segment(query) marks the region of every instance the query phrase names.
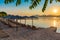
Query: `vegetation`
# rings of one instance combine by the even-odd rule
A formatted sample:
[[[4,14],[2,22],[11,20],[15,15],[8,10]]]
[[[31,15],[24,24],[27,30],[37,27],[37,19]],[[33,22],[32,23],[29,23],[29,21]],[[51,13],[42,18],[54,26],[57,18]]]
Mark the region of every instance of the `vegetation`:
[[[44,0],[31,0],[31,4],[33,5],[30,5],[29,9],[30,7],[30,9],[34,8],[42,1]],[[16,1],[16,5],[17,7],[20,3],[21,5],[21,0],[8,0],[3,1],[6,3],[4,4],[12,3],[10,2],[15,2]],[[50,2],[50,5],[54,0],[49,0],[45,0],[42,10],[43,13],[46,9],[48,2]],[[59,2],[60,2],[60,0],[56,0],[54,1]],[[30,0],[25,0],[25,2],[28,2]]]
[[[5,12],[0,12],[0,17],[8,16],[7,15],[7,13]]]

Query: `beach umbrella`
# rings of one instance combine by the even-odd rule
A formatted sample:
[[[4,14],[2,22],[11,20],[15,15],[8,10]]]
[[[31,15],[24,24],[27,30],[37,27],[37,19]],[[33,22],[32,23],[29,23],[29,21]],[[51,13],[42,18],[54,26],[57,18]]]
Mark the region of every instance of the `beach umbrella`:
[[[27,16],[23,16],[23,19],[25,19],[25,25],[26,23],[27,18],[30,18]]]
[[[30,17],[32,20],[32,27],[33,25],[33,18],[35,18],[35,16],[30,16]]]

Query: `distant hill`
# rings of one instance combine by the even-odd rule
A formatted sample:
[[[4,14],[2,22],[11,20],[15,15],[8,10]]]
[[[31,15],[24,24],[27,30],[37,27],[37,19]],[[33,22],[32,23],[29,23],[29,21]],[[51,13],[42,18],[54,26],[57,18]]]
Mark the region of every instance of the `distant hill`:
[[[7,13],[5,12],[0,12],[0,17],[8,16],[7,15]]]
[[[20,19],[31,18],[38,18],[38,16],[21,16],[15,15],[17,16],[13,15],[8,15],[2,18],[6,18],[15,19]]]

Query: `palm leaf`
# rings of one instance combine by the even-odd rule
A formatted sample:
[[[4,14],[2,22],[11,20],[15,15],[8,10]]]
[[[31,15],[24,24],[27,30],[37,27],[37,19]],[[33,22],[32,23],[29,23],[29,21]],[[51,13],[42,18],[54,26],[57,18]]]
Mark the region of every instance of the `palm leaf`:
[[[41,0],[31,0],[31,4],[30,7],[29,7],[30,9],[35,8],[41,2]],[[12,3],[12,2],[16,1],[16,6],[17,6],[21,4],[21,0],[4,0],[4,2],[5,4]],[[45,0],[45,2],[43,8],[42,8],[42,12],[44,12],[47,6],[49,0]],[[60,2],[60,0],[55,0],[56,2]],[[50,0],[50,3],[52,3],[53,2],[53,0]],[[24,0],[25,2],[28,2],[29,0]],[[42,1],[44,1],[42,0]]]
[[[17,0],[16,2],[16,6],[20,5],[21,4],[21,0]]]
[[[13,0],[5,0],[4,3],[7,4],[15,1]]]
[[[52,1],[54,0],[50,0],[50,3],[54,2]]]
[[[60,0],[55,0],[59,2],[60,2]]]
[[[40,2],[42,1],[40,0],[31,0],[32,4],[29,8],[31,9],[36,7],[39,3]]]
[[[48,2],[48,0],[45,0],[44,7],[43,5],[42,12],[44,12],[47,6]]]

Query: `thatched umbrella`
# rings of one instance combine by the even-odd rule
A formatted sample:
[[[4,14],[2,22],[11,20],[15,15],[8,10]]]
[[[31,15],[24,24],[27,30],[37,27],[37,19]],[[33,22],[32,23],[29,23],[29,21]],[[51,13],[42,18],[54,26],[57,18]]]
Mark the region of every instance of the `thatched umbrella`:
[[[34,16],[30,16],[30,17],[32,20],[32,27],[33,25],[33,20]]]
[[[27,20],[28,16],[23,16],[23,19],[25,19],[25,25],[26,23],[26,18]]]
[[[9,25],[9,19],[13,19],[13,20],[16,20],[16,23],[18,20],[20,18],[18,16],[12,16],[10,15],[2,18],[4,18],[7,19],[8,22],[8,25]],[[16,26],[16,30],[18,30],[18,27]],[[17,25],[17,24],[16,24]]]

